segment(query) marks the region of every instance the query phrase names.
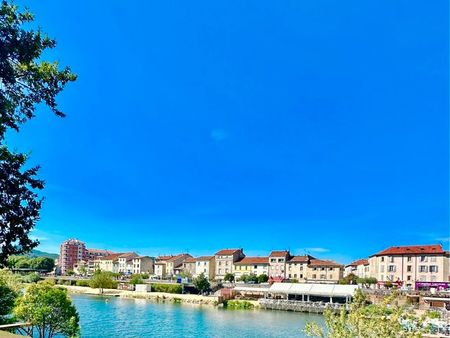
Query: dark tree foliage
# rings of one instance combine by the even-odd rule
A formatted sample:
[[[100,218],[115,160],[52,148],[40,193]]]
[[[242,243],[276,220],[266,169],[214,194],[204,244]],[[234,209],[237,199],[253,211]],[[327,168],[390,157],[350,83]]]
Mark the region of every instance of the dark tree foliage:
[[[13,152],[6,147],[5,134],[8,129],[19,131],[21,125],[33,117],[37,104],[43,104],[47,106],[58,116],[64,116],[57,106],[56,95],[63,90],[67,83],[76,79],[75,75],[67,68],[60,70],[57,62],[48,62],[41,60],[41,54],[46,50],[55,47],[56,42],[37,30],[28,27],[33,20],[33,15],[27,11],[19,11],[18,7],[6,1],[2,1],[0,8],[0,266],[4,265],[8,256],[29,251],[39,243],[30,239],[28,234],[37,222],[42,201],[37,192],[44,188],[44,182],[36,177],[39,167],[26,168],[27,155]]]

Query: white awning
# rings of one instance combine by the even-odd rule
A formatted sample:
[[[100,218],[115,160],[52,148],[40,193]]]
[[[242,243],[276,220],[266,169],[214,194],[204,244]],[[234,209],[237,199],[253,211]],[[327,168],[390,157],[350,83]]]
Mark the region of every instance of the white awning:
[[[321,296],[326,297],[344,297],[353,296],[355,290],[359,288],[357,285],[349,285],[327,284],[298,283],[274,283],[270,288],[270,292],[275,293],[301,295]]]

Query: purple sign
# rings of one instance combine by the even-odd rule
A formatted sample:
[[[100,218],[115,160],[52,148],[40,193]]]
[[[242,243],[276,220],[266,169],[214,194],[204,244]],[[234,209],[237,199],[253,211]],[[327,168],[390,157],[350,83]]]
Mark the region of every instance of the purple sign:
[[[415,285],[416,289],[425,288],[430,288],[445,289],[450,288],[450,283],[448,282],[416,282]]]

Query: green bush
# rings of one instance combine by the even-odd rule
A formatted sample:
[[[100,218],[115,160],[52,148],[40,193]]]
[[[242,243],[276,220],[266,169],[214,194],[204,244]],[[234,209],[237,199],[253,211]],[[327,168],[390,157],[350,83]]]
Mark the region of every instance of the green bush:
[[[231,300],[224,302],[224,304],[227,309],[253,309],[254,307],[254,306],[251,302],[243,300]]]
[[[77,280],[76,282],[76,286],[87,287],[91,286],[90,285],[90,280]]]
[[[24,283],[37,283],[41,278],[38,273],[31,273],[21,277],[21,281]]]
[[[161,292],[168,293],[181,294],[182,292],[182,286],[178,284],[152,284],[151,287],[152,291],[155,292]]]

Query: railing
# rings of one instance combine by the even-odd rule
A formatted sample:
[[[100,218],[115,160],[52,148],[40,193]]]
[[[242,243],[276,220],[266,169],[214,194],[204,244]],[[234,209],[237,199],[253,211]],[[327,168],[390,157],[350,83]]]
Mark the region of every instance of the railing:
[[[284,300],[264,299],[260,299],[259,303],[263,309],[268,309],[290,311],[300,312],[319,313],[323,313],[327,309],[337,312],[341,311],[343,308],[347,310],[349,309],[348,305],[336,303],[312,302],[302,301]]]

